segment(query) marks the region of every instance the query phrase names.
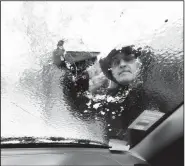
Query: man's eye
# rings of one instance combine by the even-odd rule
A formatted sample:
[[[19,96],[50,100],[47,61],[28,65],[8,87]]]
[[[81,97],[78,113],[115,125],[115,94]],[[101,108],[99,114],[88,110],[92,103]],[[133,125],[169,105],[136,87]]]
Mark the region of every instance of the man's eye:
[[[119,65],[120,60],[117,59],[113,61],[113,65]]]
[[[125,61],[132,62],[136,59],[132,58],[129,58]]]
[[[131,62],[135,60],[136,59],[134,55],[129,55],[123,59],[126,61]]]

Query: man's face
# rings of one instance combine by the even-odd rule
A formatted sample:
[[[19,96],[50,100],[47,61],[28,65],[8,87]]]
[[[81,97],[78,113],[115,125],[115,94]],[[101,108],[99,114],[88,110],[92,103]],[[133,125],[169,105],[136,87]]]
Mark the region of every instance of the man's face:
[[[113,77],[115,78],[117,82],[123,85],[126,85],[130,83],[135,80],[138,73],[140,69],[141,64],[138,59],[135,58],[134,54],[126,55],[123,53],[117,53],[112,60],[112,64],[111,67]]]

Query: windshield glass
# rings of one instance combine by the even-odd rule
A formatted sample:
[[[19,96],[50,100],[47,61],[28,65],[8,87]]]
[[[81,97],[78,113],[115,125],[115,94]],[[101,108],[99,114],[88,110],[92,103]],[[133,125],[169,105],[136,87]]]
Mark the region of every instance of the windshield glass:
[[[183,101],[183,2],[2,2],[1,10],[2,18],[1,30],[2,34],[1,53],[1,125],[2,133],[1,138],[9,138],[14,144],[20,138],[39,138],[43,141],[56,140],[88,140],[108,145],[110,139],[124,140],[128,144],[128,128],[140,114],[147,111],[156,113],[158,118],[151,123],[154,123],[164,115],[170,112]],[[147,117],[134,128],[142,130],[145,124],[149,123]]]

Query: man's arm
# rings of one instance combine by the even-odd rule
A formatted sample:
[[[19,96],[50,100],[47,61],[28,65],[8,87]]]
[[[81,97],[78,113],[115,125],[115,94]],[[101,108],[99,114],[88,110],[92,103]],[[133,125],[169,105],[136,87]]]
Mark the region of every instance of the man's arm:
[[[77,93],[79,92],[82,93],[86,91],[88,91],[89,87],[89,75],[87,71],[85,71],[83,72],[77,76],[75,83],[75,85]]]

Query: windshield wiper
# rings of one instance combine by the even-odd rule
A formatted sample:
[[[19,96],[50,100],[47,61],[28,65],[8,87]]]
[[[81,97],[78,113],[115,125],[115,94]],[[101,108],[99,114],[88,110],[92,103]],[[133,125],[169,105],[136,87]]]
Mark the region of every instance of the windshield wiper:
[[[35,147],[50,147],[63,146],[67,146],[84,147],[93,147],[106,148],[110,148],[109,145],[106,144],[101,142],[89,140],[83,139],[75,139],[60,137],[45,137],[41,138],[33,137],[9,137],[7,138],[1,138],[1,146],[2,148],[15,147]]]

